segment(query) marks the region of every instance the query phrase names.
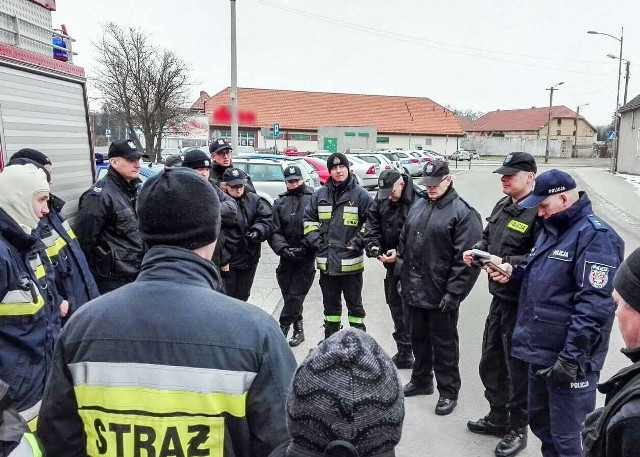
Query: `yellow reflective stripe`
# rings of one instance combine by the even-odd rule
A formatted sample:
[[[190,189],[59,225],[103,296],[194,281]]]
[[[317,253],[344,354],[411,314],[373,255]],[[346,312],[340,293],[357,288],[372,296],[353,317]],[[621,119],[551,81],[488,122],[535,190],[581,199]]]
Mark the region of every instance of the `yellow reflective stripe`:
[[[346,213],[358,213],[358,207],[354,206],[346,206],[343,208],[343,212]]]
[[[78,410],[83,421],[86,435],[87,455],[96,456],[100,455],[113,456],[200,456],[223,457],[225,425],[223,417],[182,416],[162,417],[155,417],[136,414],[124,414],[87,410]]]
[[[51,259],[59,254],[60,250],[66,246],[67,244],[65,240],[60,236],[56,234],[56,237],[54,243],[49,247],[47,247],[45,251],[50,260]]]
[[[328,259],[325,257],[316,257],[316,267],[318,270],[325,271],[327,268],[327,263]]]
[[[20,415],[26,422],[34,424],[33,430],[35,431],[35,422],[33,422],[38,420],[37,419],[41,405],[41,400],[36,403],[36,404],[25,410],[19,412]]]
[[[42,451],[37,440],[33,434],[28,432],[24,433],[17,447],[14,448],[9,455],[9,457],[43,457]]]
[[[347,259],[342,259],[341,262],[342,265],[353,265],[361,263],[365,262],[364,261],[364,256],[361,255],[361,256],[355,258]]]
[[[322,205],[321,204],[318,208],[318,218],[321,220],[326,220],[331,219],[332,215],[332,210],[333,210],[332,206]]]
[[[190,414],[207,414],[216,415],[227,413],[235,417],[242,418],[246,416],[246,407],[247,393],[236,395],[221,393],[206,393],[171,390],[155,389],[140,387],[105,387],[99,386],[77,385],[74,389],[78,406],[82,408],[93,408],[97,407],[112,410],[135,410],[158,414],[168,414],[178,412]]]
[[[507,224],[507,228],[511,229],[519,233],[525,233],[529,227],[529,225],[525,223],[513,219]]]
[[[343,224],[347,226],[358,226],[359,224],[359,218],[358,214],[349,213],[344,211],[343,216]]]
[[[304,222],[303,224],[304,228],[303,233],[305,236],[310,233],[319,230],[319,223],[315,222]]]
[[[348,317],[348,321],[351,323],[360,324],[364,323],[364,319],[363,317],[349,316]]]
[[[334,322],[340,323],[341,321],[341,316],[339,315],[325,315],[325,321],[330,322]]]
[[[8,302],[6,296],[0,304],[0,316],[23,316],[36,314],[45,304],[43,297],[38,292],[36,304],[32,302],[32,298],[30,292],[25,292],[28,296],[28,302],[23,300],[15,302]]]
[[[74,232],[68,222],[68,221],[64,220],[62,224],[63,227],[66,231],[71,240],[76,238],[76,236]]]
[[[364,262],[361,263],[356,265],[354,265],[342,266],[341,271],[344,272],[351,272],[360,270],[364,269]]]
[[[39,255],[38,256],[37,254],[35,259],[29,261],[30,266],[32,270],[35,274],[37,279],[40,279],[45,276],[46,272]]]

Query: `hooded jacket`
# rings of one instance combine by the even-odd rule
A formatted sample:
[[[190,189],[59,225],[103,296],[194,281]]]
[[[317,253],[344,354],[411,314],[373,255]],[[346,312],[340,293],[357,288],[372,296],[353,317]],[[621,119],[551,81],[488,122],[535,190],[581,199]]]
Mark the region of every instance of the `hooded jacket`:
[[[469,249],[482,235],[481,215],[460,197],[452,186],[444,194],[436,200],[430,200],[426,194],[419,194],[410,210],[401,233],[398,252],[397,268],[401,275],[402,295],[407,305],[429,309],[437,309],[446,294],[453,300],[459,303],[469,294],[479,275],[479,269],[468,268],[462,259],[463,252]]]
[[[10,394],[14,401],[17,409],[28,422],[37,416],[44,388],[46,377],[52,366],[54,345],[60,330],[60,299],[56,289],[53,269],[46,256],[42,243],[34,235],[27,235],[21,227],[0,208],[0,379],[9,384]]]
[[[287,438],[285,411],[285,396],[297,363],[275,320],[257,307],[220,294],[220,278],[212,263],[183,248],[159,245],[151,247],[145,255],[137,280],[84,305],[65,326],[55,352],[55,364],[45,392],[37,432],[48,455],[70,456],[101,455],[202,455],[236,457],[264,457]]]
[[[105,177],[95,183],[94,187],[83,194],[80,199],[79,209],[75,222],[75,229],[78,241],[88,261],[92,273],[107,279],[133,281],[139,272],[144,250],[144,246],[139,233],[138,220],[135,211],[135,203],[141,180],[128,182],[113,169],[109,168]]]
[[[279,198],[275,201],[272,210],[272,229],[269,243],[274,252],[278,255],[282,255],[283,249],[290,247],[296,248],[301,247],[304,239],[303,228],[303,224],[304,210],[310,201],[314,191],[311,187],[304,184],[297,188],[280,194]]]
[[[40,457],[42,454],[40,447],[25,421],[18,413],[9,394],[9,386],[0,379],[0,456],[7,457]]]
[[[56,285],[61,298],[69,301],[69,311],[67,318],[81,306],[90,300],[100,295],[84,254],[70,225],[60,214],[65,202],[54,195],[50,193],[49,206],[49,214],[42,218],[36,230],[36,236],[40,238],[45,246],[45,251],[55,270]]]
[[[542,222],[542,231],[524,264],[514,268],[513,280],[522,279],[517,320],[512,339],[512,355],[527,362],[544,366],[553,366],[559,356],[579,365],[583,372],[601,371],[608,349],[610,334],[614,318],[615,304],[611,296],[613,288],[613,278],[623,258],[624,242],[610,226],[593,214],[590,199],[581,191],[579,200],[567,209],[550,217]]]
[[[368,192],[358,184],[354,175],[350,174],[345,183],[339,186],[332,179],[327,181],[324,186],[316,190],[305,210],[304,217],[304,234],[306,238],[303,244],[307,247],[316,251],[316,266],[321,272],[331,275],[343,275],[356,273],[364,270],[364,259],[363,252],[364,242],[362,235],[367,214],[372,198]]]

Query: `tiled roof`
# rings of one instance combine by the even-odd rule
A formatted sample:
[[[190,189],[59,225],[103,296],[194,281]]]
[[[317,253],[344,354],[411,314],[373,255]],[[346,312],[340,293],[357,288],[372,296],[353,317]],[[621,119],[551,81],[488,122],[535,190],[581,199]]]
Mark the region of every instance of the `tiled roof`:
[[[497,131],[501,132],[522,131],[538,131],[548,123],[549,110],[548,106],[543,108],[518,109],[514,110],[501,110],[490,112],[482,116],[468,126],[466,131],[471,132],[493,132]],[[551,108],[551,118],[555,119],[559,118],[576,119],[576,113],[565,106],[555,106]],[[579,118],[585,120],[583,116],[579,116]]]
[[[620,112],[623,112],[632,111],[640,108],[640,95],[638,95],[622,107],[620,108]]]
[[[205,103],[210,97],[207,92],[203,91],[200,91],[200,94],[198,99],[191,105],[190,109],[193,110],[204,111],[205,107]]]
[[[256,127],[270,127],[275,123],[279,123],[281,129],[316,130],[323,126],[375,126],[379,133],[405,133],[462,136],[463,132],[459,122],[452,112],[427,98],[314,92],[245,88],[238,88],[238,113],[247,112],[255,113]],[[213,112],[221,106],[229,106],[230,87],[212,96],[205,104],[205,111],[210,117],[211,125],[226,125],[213,120]]]

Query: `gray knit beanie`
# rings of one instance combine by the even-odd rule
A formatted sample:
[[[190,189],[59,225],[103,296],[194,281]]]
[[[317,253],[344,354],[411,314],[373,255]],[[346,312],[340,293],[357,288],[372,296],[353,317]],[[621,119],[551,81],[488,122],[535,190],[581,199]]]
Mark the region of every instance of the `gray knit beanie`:
[[[371,336],[359,330],[349,329],[337,333],[323,342],[307,356],[296,371],[287,400],[288,429],[295,445],[314,451],[323,452],[330,443],[340,439],[354,446],[360,456],[370,456],[392,450],[400,440],[404,416],[404,399],[403,390],[395,367],[390,358]]]
[[[627,303],[637,311],[640,312],[640,247],[633,252],[623,261],[618,270],[614,279],[614,288]]]

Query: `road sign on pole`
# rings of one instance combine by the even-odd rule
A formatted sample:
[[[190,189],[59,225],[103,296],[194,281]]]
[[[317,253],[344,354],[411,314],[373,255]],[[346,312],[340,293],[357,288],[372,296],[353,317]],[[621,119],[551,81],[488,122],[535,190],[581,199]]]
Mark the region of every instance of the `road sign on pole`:
[[[618,140],[618,132],[616,131],[608,131],[607,139],[610,140]]]
[[[280,127],[278,123],[277,123],[273,125],[273,134],[274,138],[279,138],[280,134]]]

